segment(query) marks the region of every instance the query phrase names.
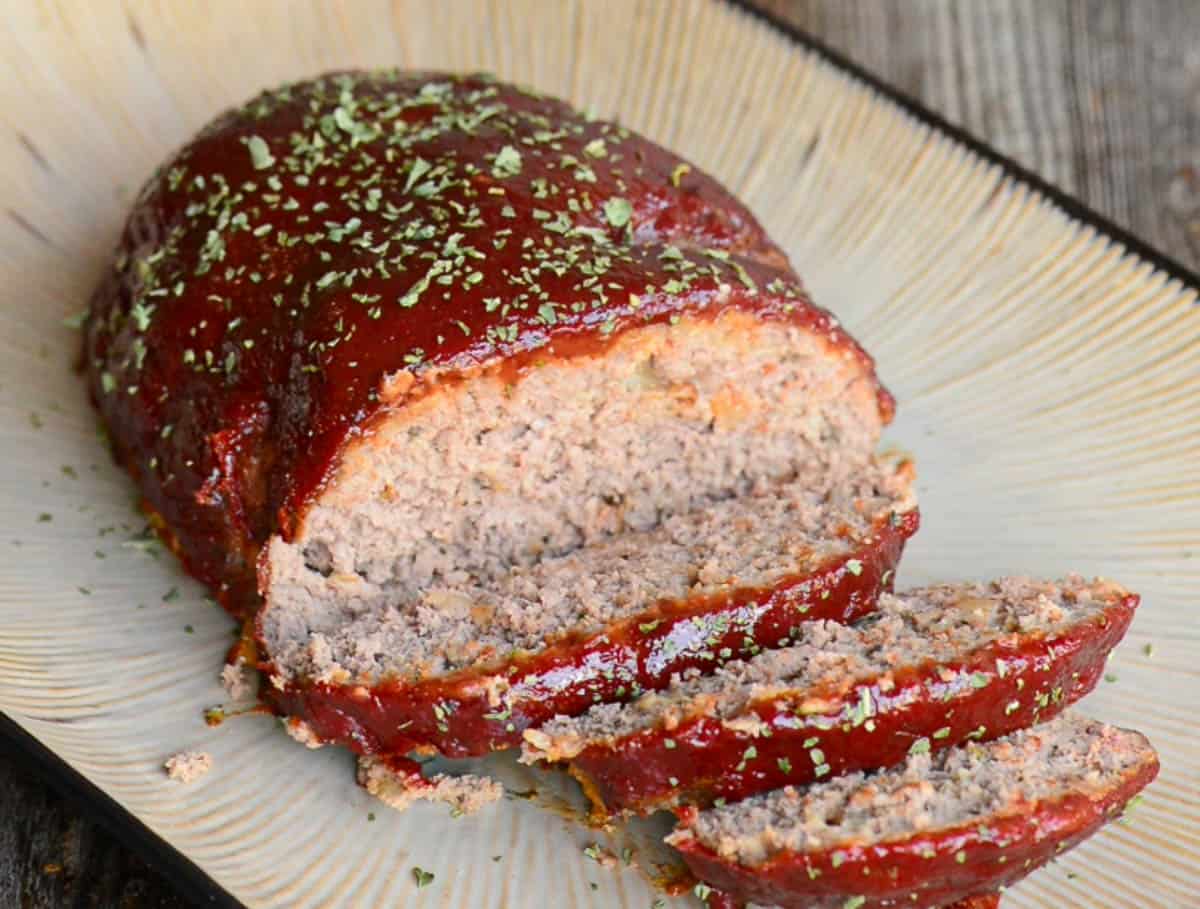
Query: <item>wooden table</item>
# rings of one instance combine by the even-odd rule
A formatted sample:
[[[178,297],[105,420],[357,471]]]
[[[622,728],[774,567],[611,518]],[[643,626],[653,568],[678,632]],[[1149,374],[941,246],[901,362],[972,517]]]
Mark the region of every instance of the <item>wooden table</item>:
[[[760,0],[759,5],[798,25],[1191,268],[1200,268],[1200,2],[1187,0]],[[186,906],[187,902],[150,868],[97,827],[78,807],[55,796],[32,773],[0,754],[0,907],[121,907],[127,909]]]

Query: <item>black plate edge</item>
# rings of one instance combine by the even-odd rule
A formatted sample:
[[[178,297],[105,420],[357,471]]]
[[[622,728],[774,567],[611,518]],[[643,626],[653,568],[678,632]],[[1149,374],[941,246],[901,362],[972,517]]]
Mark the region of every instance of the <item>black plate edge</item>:
[[[836,68],[852,76],[921,122],[965,147],[983,160],[996,165],[1007,175],[1027,185],[1076,220],[1089,225],[1121,244],[1129,252],[1151,264],[1167,275],[1193,288],[1200,289],[1200,274],[1137,237],[1104,215],[1096,211],[1011,158],[1001,153],[958,126],[950,122],[911,96],[880,78],[833,48],[770,11],[752,6],[748,0],[720,0],[725,4],[774,29]]]
[[[1003,172],[1038,192],[1076,220],[1094,227],[1164,273],[1190,287],[1200,289],[1200,275],[1016,162],[809,34],[771,12],[750,5],[749,0],[719,0],[770,27],[838,69],[850,75],[936,131],[957,142],[982,159],[999,166]],[[181,896],[199,907],[247,908],[188,858],[155,833],[121,805],[0,711],[0,741],[11,746],[20,761],[65,797],[89,808],[98,822],[175,885]]]
[[[95,820],[128,848],[137,853],[175,887],[180,897],[203,909],[245,909],[244,905],[177,849],[154,832],[130,812],[23,728],[5,713],[0,710],[0,740],[4,745],[6,754],[14,757],[16,762],[44,780],[65,798],[86,809]]]

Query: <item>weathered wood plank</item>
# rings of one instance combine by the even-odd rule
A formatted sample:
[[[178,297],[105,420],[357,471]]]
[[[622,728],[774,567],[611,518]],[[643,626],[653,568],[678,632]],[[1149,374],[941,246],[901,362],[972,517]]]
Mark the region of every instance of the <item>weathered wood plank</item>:
[[[1190,0],[1002,0],[759,0],[760,4],[804,28],[1186,264],[1200,268],[1200,4]],[[79,907],[142,909],[187,905],[166,883],[33,777],[0,754],[0,907]]]
[[[18,766],[9,756],[0,755],[0,906],[25,909],[48,909],[52,907],[111,909],[166,909],[188,905],[177,892],[135,855],[124,848],[87,818],[85,810],[58,797],[26,768]]]
[[[951,0],[761,0],[759,5],[813,33],[831,45],[1189,267],[1200,267],[1200,5],[1190,0],[990,0],[976,3]]]

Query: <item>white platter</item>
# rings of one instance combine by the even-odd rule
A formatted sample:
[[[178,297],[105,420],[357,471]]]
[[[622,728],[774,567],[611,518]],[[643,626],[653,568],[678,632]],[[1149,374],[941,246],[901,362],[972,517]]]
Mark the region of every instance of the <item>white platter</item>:
[[[699,162],[740,193],[792,255],[818,302],[834,310],[878,358],[882,375],[901,403],[891,440],[917,455],[924,525],[904,564],[901,583],[1017,572],[1107,574],[1144,593],[1143,608],[1086,712],[1147,731],[1160,750],[1164,769],[1140,809],[1008,894],[1008,907],[1200,907],[1200,319],[1195,278],[1142,250],[1129,251],[1093,216],[1058,199],[781,31],[717,0],[375,2],[7,3],[0,32],[0,453],[0,711],[129,814],[96,800],[96,808],[138,836],[138,821],[164,841],[180,881],[199,898],[258,906],[648,907],[658,895],[636,870],[607,871],[581,854],[594,835],[522,799],[462,821],[426,805],[399,816],[375,805],[353,785],[348,754],[300,749],[262,716],[206,728],[200,713],[224,698],[216,677],[232,624],[172,562],[124,545],[143,525],[131,508],[134,489],[108,458],[72,366],[76,337],[61,321],[84,306],[134,193],[159,160],[214,114],[265,86],[334,68],[387,65],[492,71],[618,118]],[[211,751],[215,770],[189,787],[167,782],[160,763],[184,746]],[[434,871],[436,882],[416,893],[412,867]]]

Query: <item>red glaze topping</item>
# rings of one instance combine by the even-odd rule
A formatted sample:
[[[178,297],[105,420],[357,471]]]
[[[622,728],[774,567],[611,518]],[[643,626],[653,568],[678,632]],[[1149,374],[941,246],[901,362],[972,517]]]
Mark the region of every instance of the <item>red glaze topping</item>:
[[[597,702],[631,699],[646,690],[665,687],[671,675],[691,667],[710,668],[722,663],[721,650],[728,647],[729,658],[747,656],[747,642],[762,648],[777,646],[801,620],[826,618],[849,623],[873,610],[879,593],[888,589],[906,540],[917,530],[919,519],[916,511],[883,520],[872,531],[870,542],[810,574],[784,581],[769,589],[745,589],[713,599],[668,602],[590,638],[557,642],[534,656],[497,667],[479,668],[416,684],[387,683],[374,686],[290,685],[281,691],[268,686],[264,694],[281,714],[302,716],[320,739],[344,744],[361,753],[382,753],[433,748],[451,757],[464,757],[521,744],[523,730],[537,726],[560,714],[578,714]],[[489,698],[488,677],[503,676],[509,686],[500,699]]]
[[[702,902],[710,909],[745,909],[747,902],[722,891],[714,889],[702,884],[696,892],[701,895]],[[964,898],[946,907],[946,909],[998,909],[1000,902],[1000,897],[998,893],[986,893]]]
[[[1127,802],[1158,775],[1157,761],[1147,765],[1096,800],[1076,793],[1059,800],[1034,804],[1021,814],[897,841],[826,850],[807,854],[783,853],[752,869],[727,861],[695,840],[677,845],[690,869],[702,880],[739,899],[791,909],[885,909],[900,906],[922,909],[947,906],[969,898],[989,899],[991,892],[1014,883],[1064,851],[1085,839],[1122,811]]]
[[[801,693],[823,702],[820,712],[805,714],[802,697],[775,696],[752,707],[771,733],[759,736],[727,727],[718,719],[701,715],[669,731],[658,728],[641,731],[610,746],[592,745],[571,760],[571,768],[595,803],[597,813],[649,813],[676,803],[707,805],[719,797],[732,802],[760,792],[809,783],[850,772],[888,766],[902,761],[915,748],[938,750],[973,740],[989,740],[1049,719],[1093,689],[1103,672],[1106,656],[1126,634],[1139,599],[1131,593],[1091,619],[1055,636],[1007,636],[974,652],[960,664],[911,666],[890,675],[895,685],[886,691],[878,684]]]
[[[443,377],[485,365],[518,372],[530,362],[591,351],[628,328],[732,307],[805,325],[872,372],[871,360],[828,314],[809,303],[782,255],[747,211],[715,181],[653,144],[612,123],[588,119],[560,102],[479,76],[384,72],[337,74],[271,91],[220,117],[161,169],[144,188],[124,230],[115,262],[92,299],[85,350],[90,390],[110,429],[115,446],[187,567],[235,609],[254,599],[254,559],[270,533],[293,534],[352,436],[370,431],[384,377],[406,369],[414,378],[410,394],[421,394]],[[880,389],[880,412],[890,418],[892,399]]]
[[[999,893],[984,893],[967,897],[953,904],[949,909],[997,909],[1000,905],[1000,897]]]

